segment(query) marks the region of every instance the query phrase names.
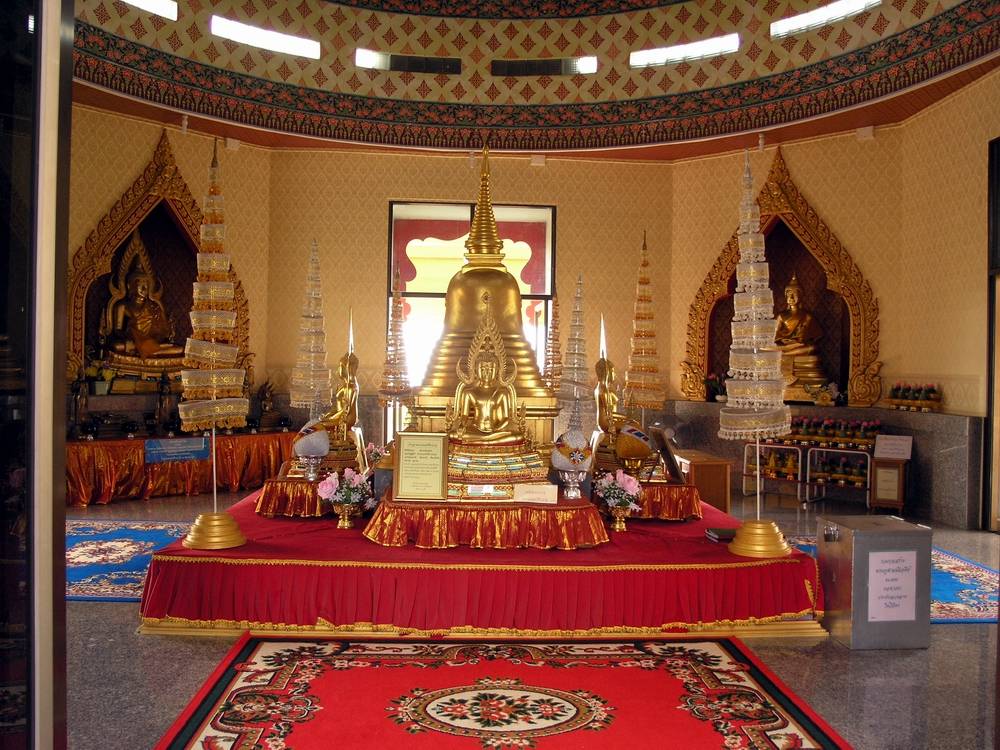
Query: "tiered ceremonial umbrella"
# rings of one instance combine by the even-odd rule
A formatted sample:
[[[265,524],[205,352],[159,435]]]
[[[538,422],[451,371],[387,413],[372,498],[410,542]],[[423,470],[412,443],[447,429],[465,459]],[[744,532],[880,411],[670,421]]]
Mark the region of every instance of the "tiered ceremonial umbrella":
[[[625,378],[625,401],[628,406],[641,409],[662,409],[666,397],[659,366],[648,253],[645,233],[644,231],[637,280],[630,353]]]
[[[317,419],[331,400],[331,371],[327,366],[322,289],[319,261],[318,245],[315,238],[311,244],[304,303],[300,320],[300,331],[299,348],[290,383],[290,406],[310,409],[310,419]]]
[[[790,430],[790,409],[783,403],[784,383],[781,373],[781,351],[774,348],[776,326],[772,291],[769,287],[769,267],[765,257],[764,235],[760,230],[760,209],[753,195],[749,155],[747,151],[745,158],[738,238],[739,252],[729,368],[726,386],[728,399],[720,414],[720,438],[734,440],[754,440],[756,444],[756,519],[745,521],[729,546],[730,551],[743,556],[770,557],[789,555],[790,549],[774,521],[761,520],[760,439],[787,434]]]
[[[216,427],[244,427],[249,404],[244,394],[245,370],[236,366],[239,355],[238,346],[234,343],[236,319],[235,286],[230,274],[230,256],[224,252],[225,230],[224,203],[219,176],[217,150],[214,145],[209,177],[209,189],[205,199],[197,264],[198,276],[193,285],[193,307],[190,314],[193,330],[186,343],[182,374],[183,399],[178,407],[183,431],[211,431],[211,449],[213,512],[200,514],[183,542],[186,547],[200,549],[223,549],[241,545],[246,541],[232,516],[225,512],[218,512],[216,456]]]

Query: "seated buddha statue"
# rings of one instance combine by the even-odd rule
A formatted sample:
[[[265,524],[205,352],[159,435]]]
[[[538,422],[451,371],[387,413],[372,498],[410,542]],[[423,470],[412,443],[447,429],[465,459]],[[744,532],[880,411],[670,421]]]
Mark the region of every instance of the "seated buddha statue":
[[[174,332],[161,301],[153,292],[156,285],[154,277],[143,271],[135,271],[127,277],[125,296],[111,304],[108,317],[110,328],[108,339],[109,349],[112,353],[136,356],[145,359],[176,358],[183,355],[183,348],[171,342]]]
[[[544,481],[547,469],[527,434],[525,405],[519,403],[514,385],[517,372],[516,363],[506,355],[503,339],[492,312],[488,292],[482,295],[482,317],[465,358],[458,361],[455,369],[459,380],[453,400],[447,407],[445,417],[449,439],[448,473],[450,482],[455,484],[460,495],[468,485],[498,485],[497,494],[510,494],[509,487],[515,483]]]
[[[334,394],[331,409],[316,420],[308,422],[300,431],[293,442],[293,452],[300,456],[326,455],[329,459],[324,465],[338,469],[347,466],[360,470],[368,469],[363,436],[358,422],[358,398],[360,389],[357,377],[359,359],[353,351],[348,351],[340,360],[338,367],[339,384]]]
[[[594,391],[596,405],[598,428],[609,436],[612,442],[626,416],[618,411],[619,399],[615,391],[616,372],[613,363],[603,356],[596,363],[595,370],[597,377],[597,384]]]
[[[824,336],[822,329],[811,313],[801,305],[801,288],[794,274],[784,291],[787,308],[777,315],[778,325],[775,338],[775,346],[782,351],[782,368],[787,386],[825,385],[827,382],[815,344]]]

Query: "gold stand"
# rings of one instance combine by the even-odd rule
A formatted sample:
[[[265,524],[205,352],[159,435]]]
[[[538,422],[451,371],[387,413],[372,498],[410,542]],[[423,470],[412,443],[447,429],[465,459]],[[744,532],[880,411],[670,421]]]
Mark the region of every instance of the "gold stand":
[[[627,531],[625,519],[629,516],[629,508],[620,506],[613,506],[609,509],[613,520],[612,525],[612,531],[619,532],[623,532]]]
[[[741,556],[763,558],[782,557],[791,554],[791,549],[775,522],[767,520],[746,520],[737,531],[733,541],[729,543],[728,548],[731,553]]]
[[[234,518],[227,512],[200,513],[196,518],[192,527],[182,542],[183,546],[190,549],[205,549],[209,550],[233,548],[245,544],[246,540]]]

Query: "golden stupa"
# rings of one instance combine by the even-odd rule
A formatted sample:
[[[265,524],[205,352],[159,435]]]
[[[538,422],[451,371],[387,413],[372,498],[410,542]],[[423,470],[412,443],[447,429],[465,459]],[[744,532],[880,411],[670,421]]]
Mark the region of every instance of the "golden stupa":
[[[467,356],[483,314],[483,294],[487,293],[492,314],[503,340],[504,351],[517,367],[513,384],[520,402],[525,408],[525,433],[538,448],[550,444],[553,437],[553,420],[558,411],[555,397],[542,380],[534,351],[523,334],[522,301],[518,283],[503,264],[503,243],[499,235],[492,205],[488,151],[484,146],[479,192],[468,238],[465,243],[467,263],[451,278],[446,295],[444,331],[435,348],[422,384],[416,393],[411,411],[415,421],[414,429],[432,432],[447,432],[446,408],[455,395],[459,380],[456,367]]]

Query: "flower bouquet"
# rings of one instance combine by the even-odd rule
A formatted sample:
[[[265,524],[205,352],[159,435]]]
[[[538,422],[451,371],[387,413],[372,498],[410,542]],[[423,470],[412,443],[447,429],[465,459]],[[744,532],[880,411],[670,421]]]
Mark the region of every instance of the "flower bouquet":
[[[350,468],[345,468],[342,480],[335,472],[328,475],[317,487],[317,492],[322,499],[331,505],[339,517],[338,528],[353,528],[352,517],[360,513],[362,509],[369,510],[374,508],[377,503],[369,483],[367,474],[354,471]]]
[[[365,449],[368,464],[373,470],[379,462],[387,455],[388,451],[385,447],[376,447],[373,442],[369,442]]]
[[[641,510],[637,502],[640,491],[640,485],[638,479],[627,474],[619,468],[614,474],[607,473],[600,479],[595,482],[594,487],[597,494],[606,503],[613,518],[612,531],[626,531],[625,520],[629,512]]]

